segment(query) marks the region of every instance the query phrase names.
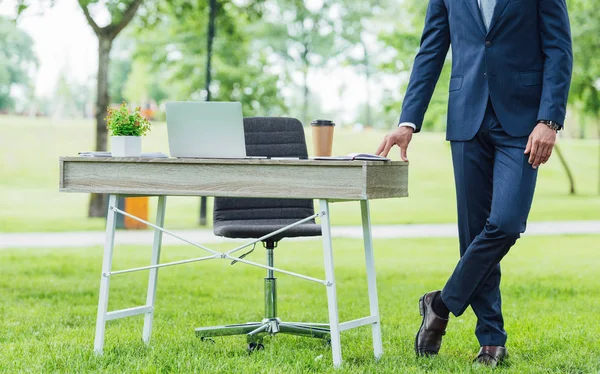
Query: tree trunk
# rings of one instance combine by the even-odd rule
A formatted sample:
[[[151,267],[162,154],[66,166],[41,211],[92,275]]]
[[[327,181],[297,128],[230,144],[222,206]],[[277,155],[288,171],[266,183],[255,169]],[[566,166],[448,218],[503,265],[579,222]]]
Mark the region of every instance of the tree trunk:
[[[555,150],[563,167],[564,168],[570,183],[570,195],[575,195],[576,193],[575,187],[574,180],[572,173],[560,148],[558,144],[555,145]]]
[[[95,151],[107,151],[107,131],[105,119],[107,112],[107,108],[109,104],[108,81],[109,57],[112,46],[112,39],[99,33],[98,38],[99,42],[98,55],[97,95],[96,110],[95,116],[96,122],[96,128]],[[92,194],[90,200],[88,217],[104,217],[106,212],[106,195],[96,194]]]
[[[209,5],[209,18],[207,36],[208,34],[207,45],[206,76],[205,84],[205,88],[207,92],[207,96],[206,101],[211,101],[211,94],[210,87],[212,75],[212,57],[213,45],[216,32],[216,28],[215,23],[216,23],[217,7],[217,0],[210,0]]]
[[[88,6],[90,2],[79,0],[78,2],[88,23],[98,38],[98,63],[97,86],[97,97],[95,117],[96,121],[96,140],[95,151],[106,151],[107,147],[107,132],[105,120],[109,100],[108,81],[109,59],[113,41],[117,36],[129,23],[135,15],[143,0],[133,0],[123,12],[118,23],[112,23],[103,27],[99,27],[89,12]],[[104,217],[106,210],[106,196],[92,194],[90,200],[88,215],[90,217]]]
[[[207,37],[207,54],[205,79],[206,101],[211,101],[211,92],[210,87],[212,76],[212,57],[213,45],[216,33],[217,0],[210,0],[209,5],[209,17]],[[202,195],[200,203],[200,212],[199,225],[204,226],[207,224],[207,197],[203,196]]]
[[[107,108],[109,104],[108,76],[109,64],[110,60],[109,57],[112,46],[112,40],[104,36],[99,36],[98,65],[97,88],[97,98],[95,118],[96,120],[96,143],[95,147],[96,151],[106,151],[107,147],[107,131],[105,119],[107,112]]]
[[[599,156],[598,175],[598,193],[600,196],[600,117],[598,117],[596,122],[597,124],[597,135],[599,152]]]
[[[304,77],[303,98],[303,107],[302,112],[303,112],[302,116],[304,125],[308,124],[309,120],[308,116],[309,104],[309,99],[310,93],[308,85],[308,70],[307,67],[304,71]]]
[[[309,47],[308,42],[304,41],[303,44],[304,49],[301,56],[303,64],[303,93],[302,116],[302,121],[304,125],[308,124],[309,120],[308,121],[309,99],[310,93],[308,85],[308,81],[309,61],[308,62]]]
[[[361,38],[361,43],[363,47],[364,55],[364,64],[366,80],[366,121],[365,126],[368,127],[372,126],[372,116],[370,102],[371,104],[370,77],[371,79],[370,70],[370,63],[368,51],[366,45]]]

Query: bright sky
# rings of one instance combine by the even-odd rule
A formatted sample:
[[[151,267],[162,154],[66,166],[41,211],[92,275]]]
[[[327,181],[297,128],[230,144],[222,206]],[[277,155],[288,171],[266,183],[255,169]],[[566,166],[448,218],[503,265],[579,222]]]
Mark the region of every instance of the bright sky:
[[[53,8],[47,9],[42,13],[40,8],[33,7],[25,12],[19,20],[18,26],[29,34],[35,42],[35,51],[40,63],[36,78],[36,94],[46,96],[52,95],[57,78],[61,69],[68,70],[73,81],[86,82],[90,75],[95,75],[97,67],[97,43],[94,33],[88,25],[78,5],[76,0],[58,0]],[[0,15],[14,16],[14,0],[0,0]]]
[[[85,19],[76,0],[58,0],[53,8],[43,10],[38,7],[33,6],[22,15],[18,22],[18,26],[29,34],[34,40],[36,53],[40,63],[35,79],[36,85],[36,94],[43,96],[49,96],[53,94],[59,72],[63,69],[68,71],[72,81],[83,83],[87,81],[96,74],[97,66],[97,39]],[[338,120],[349,120],[365,100],[365,82],[363,77],[358,76],[350,69],[339,68],[332,72],[314,73],[310,76],[310,85],[313,90],[318,91],[323,99],[323,110],[341,110],[348,115]],[[15,0],[0,0],[0,15],[14,17],[15,9]],[[373,97],[372,104],[378,102],[381,98],[383,87],[372,87]],[[345,84],[347,88],[343,97],[340,96],[339,89],[340,84]],[[388,85],[396,83],[387,81]]]

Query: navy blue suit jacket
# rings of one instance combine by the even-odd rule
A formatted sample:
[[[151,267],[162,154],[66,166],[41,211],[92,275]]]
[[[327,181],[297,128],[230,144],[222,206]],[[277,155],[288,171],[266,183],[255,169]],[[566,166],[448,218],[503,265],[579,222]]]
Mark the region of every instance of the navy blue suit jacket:
[[[498,0],[488,33],[485,28],[477,0],[430,0],[420,48],[416,58],[402,109],[400,122],[413,122],[416,126],[416,132],[420,131],[427,108],[438,80],[450,45],[452,46],[452,73],[450,83],[447,128],[447,139],[453,141],[463,141],[472,139],[481,125],[489,97],[504,130],[510,135],[517,137],[528,136],[536,125],[538,120],[550,120],[564,124],[573,63],[570,27],[565,0]]]

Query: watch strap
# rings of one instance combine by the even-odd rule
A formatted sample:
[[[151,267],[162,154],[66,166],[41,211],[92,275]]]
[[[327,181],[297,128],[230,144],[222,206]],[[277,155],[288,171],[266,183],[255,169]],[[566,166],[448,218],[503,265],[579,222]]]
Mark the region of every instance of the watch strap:
[[[555,131],[557,131],[557,132],[561,130],[563,126],[560,124],[554,121],[548,120],[540,120],[537,122],[542,123],[543,123]]]

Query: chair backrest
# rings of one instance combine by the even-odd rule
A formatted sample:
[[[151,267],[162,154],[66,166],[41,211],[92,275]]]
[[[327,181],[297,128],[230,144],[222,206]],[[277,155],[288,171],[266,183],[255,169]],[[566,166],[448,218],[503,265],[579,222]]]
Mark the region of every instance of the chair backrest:
[[[291,118],[273,117],[244,118],[245,139],[247,156],[290,157],[308,158],[308,154],[303,126],[299,120]],[[218,226],[220,222],[243,221],[256,221],[302,219],[314,214],[313,200],[307,199],[274,199],[252,198],[215,198],[214,207],[214,227]]]

